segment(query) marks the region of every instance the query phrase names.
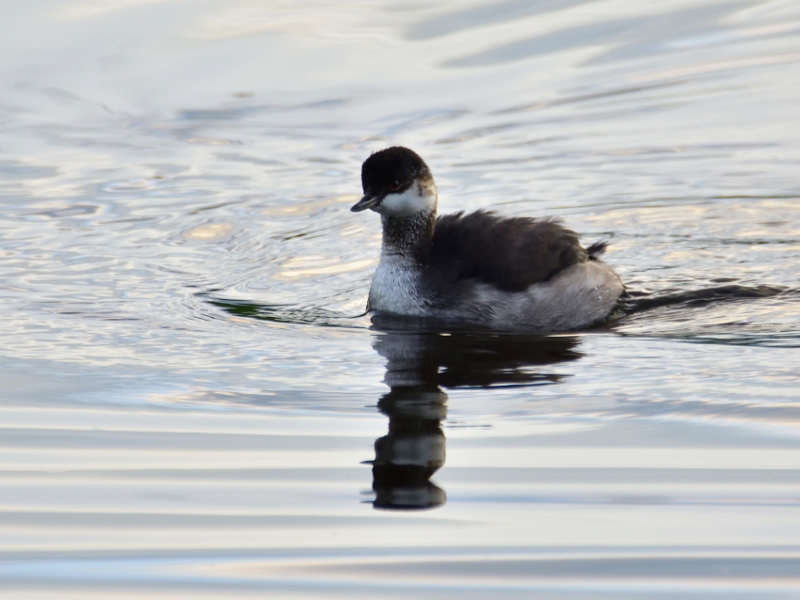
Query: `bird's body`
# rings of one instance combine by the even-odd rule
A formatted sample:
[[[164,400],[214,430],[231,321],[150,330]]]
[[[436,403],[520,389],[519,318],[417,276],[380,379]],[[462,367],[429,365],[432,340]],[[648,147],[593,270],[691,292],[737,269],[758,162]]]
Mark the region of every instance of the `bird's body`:
[[[383,229],[381,258],[370,288],[368,307],[373,312],[431,318],[507,330],[565,331],[582,328],[602,320],[611,312],[624,288],[616,273],[597,258],[605,249],[605,244],[595,244],[587,250],[580,245],[578,235],[553,219],[503,218],[490,212],[458,213],[436,217],[437,193],[430,171],[421,158],[407,148],[393,147],[374,154],[363,163],[362,178],[365,196],[352,210],[371,209],[381,214]]]

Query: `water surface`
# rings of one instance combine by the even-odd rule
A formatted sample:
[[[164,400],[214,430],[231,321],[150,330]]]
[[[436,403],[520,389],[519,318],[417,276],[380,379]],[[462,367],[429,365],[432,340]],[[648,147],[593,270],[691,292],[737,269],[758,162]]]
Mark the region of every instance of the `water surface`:
[[[44,0],[7,7],[0,28],[0,243],[3,401],[0,407],[0,582],[17,597],[210,597],[621,598],[796,597],[800,588],[800,286],[800,187],[796,173],[800,155],[800,9],[789,1],[659,2],[610,1],[326,3]],[[554,336],[412,327],[362,314],[381,239],[377,217],[348,211],[359,194],[359,165],[370,152],[392,144],[407,144],[426,158],[438,182],[441,211],[491,208],[508,215],[559,215],[588,242],[610,240],[608,256],[632,295],[612,323],[588,332]]]

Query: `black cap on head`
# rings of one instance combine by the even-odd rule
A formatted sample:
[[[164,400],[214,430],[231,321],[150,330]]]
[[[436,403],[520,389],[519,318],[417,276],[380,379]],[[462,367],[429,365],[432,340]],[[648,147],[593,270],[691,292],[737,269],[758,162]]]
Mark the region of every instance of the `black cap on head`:
[[[417,177],[429,173],[428,167],[419,155],[405,147],[395,146],[374,153],[363,162],[361,175],[364,198],[350,210],[358,211],[377,206],[389,193],[402,193],[409,188]]]

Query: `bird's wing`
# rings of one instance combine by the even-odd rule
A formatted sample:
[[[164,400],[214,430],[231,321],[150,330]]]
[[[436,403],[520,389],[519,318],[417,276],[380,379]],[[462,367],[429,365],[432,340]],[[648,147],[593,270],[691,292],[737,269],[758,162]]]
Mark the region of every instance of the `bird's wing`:
[[[578,234],[562,226],[559,221],[551,219],[536,219],[521,217],[503,218],[487,211],[477,211],[466,215],[462,212],[439,217],[436,223],[431,254],[431,266],[445,278],[454,282],[465,279],[476,278],[492,284],[506,291],[521,291],[535,283],[547,281],[571,265],[589,260],[589,254],[580,246]]]

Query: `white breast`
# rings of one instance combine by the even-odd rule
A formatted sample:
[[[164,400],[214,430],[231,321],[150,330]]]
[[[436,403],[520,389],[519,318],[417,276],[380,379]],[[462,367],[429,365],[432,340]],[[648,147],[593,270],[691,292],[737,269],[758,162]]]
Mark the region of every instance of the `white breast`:
[[[383,254],[372,281],[369,294],[369,308],[373,310],[398,314],[420,316],[424,314],[423,307],[419,297],[419,277],[415,265],[409,263],[408,259],[392,254]]]

